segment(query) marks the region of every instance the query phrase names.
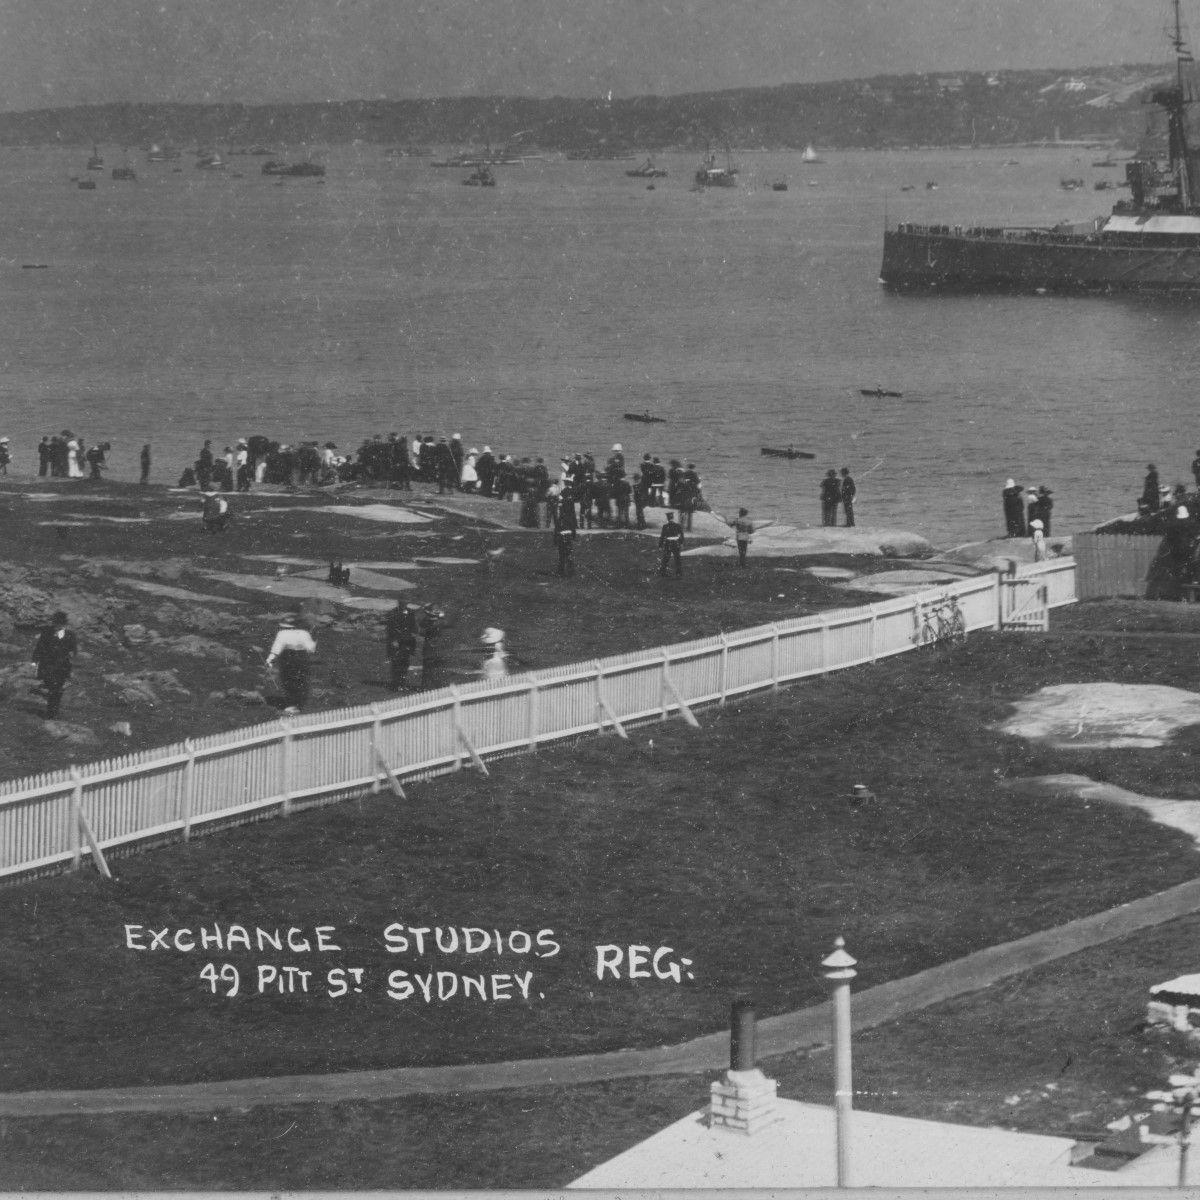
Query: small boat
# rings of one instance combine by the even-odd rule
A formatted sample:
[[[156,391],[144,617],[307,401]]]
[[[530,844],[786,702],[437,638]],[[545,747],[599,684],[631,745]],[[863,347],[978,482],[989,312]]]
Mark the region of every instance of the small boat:
[[[938,189],[938,185],[936,181],[927,181],[925,184],[925,188],[930,191]]]
[[[221,170],[225,169],[227,164],[217,151],[202,151],[199,155],[195,164],[197,168],[208,170]]]
[[[823,161],[817,154],[813,145],[808,144],[801,156],[801,161],[806,164],[821,164]]]
[[[648,157],[643,165],[637,168],[628,170],[625,172],[628,177],[641,178],[660,178],[667,177],[668,171],[664,168],[659,168],[655,166],[651,158]]]
[[[788,183],[786,179],[778,179],[773,181],[770,186],[772,191],[780,192],[784,192],[788,191]]]
[[[96,190],[96,183],[92,180],[79,180],[76,185],[79,190]]]
[[[879,387],[874,389],[860,389],[860,394],[865,397],[878,398],[902,398],[903,393],[898,391],[886,390]]]
[[[306,160],[294,164],[276,160],[270,160],[262,165],[261,174],[268,175],[298,177],[323,177],[327,169],[322,165]]]
[[[718,187],[731,188],[737,186],[738,168],[732,164],[728,147],[726,153],[726,164],[723,168],[717,165],[715,153],[708,153],[701,166],[695,174],[695,182],[698,187]]]
[[[1060,180],[1060,186],[1063,190],[1070,191],[1082,189],[1084,185],[1084,181],[1080,178],[1064,178]]]
[[[761,455],[784,458],[789,460],[800,459],[813,459],[817,456],[813,453],[799,450],[789,446],[785,448],[762,447],[760,451]]]
[[[48,269],[48,264],[42,263],[22,263],[22,269],[33,270]]]
[[[1121,165],[1120,161],[1110,155],[1104,159],[1093,161],[1092,166],[1098,168],[1114,168]]]
[[[474,170],[470,176],[461,181],[465,186],[482,187],[496,187],[496,178],[487,166],[481,165]]]
[[[111,176],[112,180],[125,181],[136,181],[137,177],[135,170],[131,167],[127,166],[120,166],[112,169]]]
[[[914,191],[914,185],[908,184],[910,185],[902,185],[900,189],[903,193],[904,192]]]
[[[103,157],[98,153],[98,148],[94,143],[92,155],[88,159],[86,165],[86,170],[99,170],[103,168],[104,162]]]
[[[641,414],[625,412],[624,419],[644,423],[666,423],[666,418],[654,416],[647,412]]]

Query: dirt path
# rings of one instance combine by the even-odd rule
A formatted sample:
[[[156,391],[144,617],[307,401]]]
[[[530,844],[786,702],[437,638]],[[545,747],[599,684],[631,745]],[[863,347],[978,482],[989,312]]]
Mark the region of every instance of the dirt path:
[[[156,1113],[245,1109],[261,1105],[385,1100],[420,1094],[447,1094],[545,1086],[565,1086],[630,1077],[683,1074],[722,1069],[728,1065],[728,1033],[722,1032],[670,1047],[545,1059],[444,1067],[402,1068],[179,1085],[0,1094],[0,1118],[140,1112]],[[860,992],[854,996],[853,1023],[856,1030],[872,1028],[920,1009],[988,986],[1001,979],[1083,950],[1200,910],[1200,879],[1125,905],[981,951],[925,971]],[[824,1004],[759,1021],[758,1043],[760,1058],[826,1046],[830,1014]]]

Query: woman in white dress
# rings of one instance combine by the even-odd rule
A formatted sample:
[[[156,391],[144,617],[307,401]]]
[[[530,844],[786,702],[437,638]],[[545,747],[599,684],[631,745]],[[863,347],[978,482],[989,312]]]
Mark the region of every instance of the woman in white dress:
[[[67,443],[67,466],[69,478],[82,478],[84,473],[82,464],[80,460],[80,455],[82,440],[72,435]]]

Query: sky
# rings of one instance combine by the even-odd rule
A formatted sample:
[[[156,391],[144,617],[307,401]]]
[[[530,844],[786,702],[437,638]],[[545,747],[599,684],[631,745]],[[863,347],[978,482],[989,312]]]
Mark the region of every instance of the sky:
[[[0,109],[15,110],[118,101],[240,102],[249,103],[474,95],[584,96],[662,94],[916,72],[1168,61],[1167,0],[0,0]],[[1200,31],[1200,0],[1184,0],[1185,18]]]

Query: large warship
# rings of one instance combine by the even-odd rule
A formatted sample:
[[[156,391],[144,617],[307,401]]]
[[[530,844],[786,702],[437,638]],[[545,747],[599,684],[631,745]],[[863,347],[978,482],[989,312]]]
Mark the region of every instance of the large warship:
[[[1118,202],[1109,215],[1090,222],[1039,228],[998,226],[974,227],[904,223],[885,230],[881,283],[896,289],[1064,292],[1146,291],[1200,294],[1200,152],[1189,146],[1186,112],[1194,97],[1192,59],[1184,41],[1179,0],[1174,0],[1173,44],[1176,58],[1175,81],[1152,92],[1149,99],[1167,114],[1168,163],[1138,158],[1124,165],[1131,198]]]

